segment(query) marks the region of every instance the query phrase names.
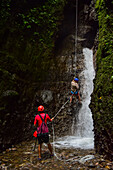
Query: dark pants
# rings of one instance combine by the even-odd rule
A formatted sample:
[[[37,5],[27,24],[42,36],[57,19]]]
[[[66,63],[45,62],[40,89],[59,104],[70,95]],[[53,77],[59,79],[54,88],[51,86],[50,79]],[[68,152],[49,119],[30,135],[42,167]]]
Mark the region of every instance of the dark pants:
[[[42,134],[37,136],[38,140],[38,144],[40,144],[44,143],[49,144],[49,134]]]

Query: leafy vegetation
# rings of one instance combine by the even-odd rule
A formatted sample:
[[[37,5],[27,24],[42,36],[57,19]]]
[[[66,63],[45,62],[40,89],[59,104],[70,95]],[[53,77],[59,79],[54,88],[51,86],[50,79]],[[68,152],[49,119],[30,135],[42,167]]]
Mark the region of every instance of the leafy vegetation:
[[[0,15],[1,15],[0,22],[0,74],[0,101],[1,99],[0,106],[0,119],[2,123],[1,132],[5,134],[6,130],[5,125],[11,123],[7,121],[13,116],[16,112],[25,114],[29,109],[29,104],[32,100],[35,92],[35,88],[39,88],[39,82],[46,80],[52,60],[54,59],[54,50],[55,42],[58,36],[59,26],[61,25],[63,17],[63,11],[67,1],[65,0],[36,0],[38,1],[30,0],[25,1],[21,0],[1,0]],[[8,119],[5,118],[8,112],[9,114]],[[38,86],[34,86],[37,82]]]
[[[13,76],[12,86],[10,88],[12,90],[16,81],[22,79],[23,81],[27,81],[31,83],[35,81],[42,81],[42,78],[45,79],[47,70],[48,70],[51,63],[50,61],[53,56],[54,45],[58,34],[58,28],[63,18],[63,9],[65,5],[66,1],[64,0],[60,1],[58,0],[52,1],[53,0],[43,1],[39,1],[31,3],[30,1],[21,1],[17,0],[16,2],[12,0],[2,0],[1,10],[0,11],[1,15],[0,26],[1,24],[0,36],[2,37],[0,42],[1,46],[0,52],[1,56],[0,62],[1,66],[1,73],[4,78],[4,72],[6,71],[11,80]],[[4,90],[9,89],[9,87],[4,88],[4,81],[2,77],[1,88],[1,94]],[[43,72],[45,75],[41,76]],[[25,9],[24,11],[24,7],[26,7]]]
[[[111,7],[113,3],[113,1],[109,2],[105,0],[97,0],[96,3],[96,8],[98,16],[99,24],[99,44],[97,54],[97,72],[95,80],[95,86],[92,101],[91,107],[93,112],[95,133],[95,146],[98,152],[102,154],[104,154],[108,157],[112,159],[112,148],[113,142],[112,144],[113,134],[113,54],[112,56],[113,50],[113,12]]]

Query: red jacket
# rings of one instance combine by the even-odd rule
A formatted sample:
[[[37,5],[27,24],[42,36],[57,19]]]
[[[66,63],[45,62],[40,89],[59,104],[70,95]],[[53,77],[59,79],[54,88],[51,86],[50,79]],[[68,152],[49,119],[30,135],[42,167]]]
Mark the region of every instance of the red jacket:
[[[40,126],[42,123],[42,121],[39,115],[36,115],[34,122],[35,127],[36,125]],[[47,121],[51,121],[50,122],[52,121],[49,116],[50,115],[46,114],[45,122],[47,125]],[[42,113],[40,114],[43,119],[44,119],[45,115],[45,113]]]

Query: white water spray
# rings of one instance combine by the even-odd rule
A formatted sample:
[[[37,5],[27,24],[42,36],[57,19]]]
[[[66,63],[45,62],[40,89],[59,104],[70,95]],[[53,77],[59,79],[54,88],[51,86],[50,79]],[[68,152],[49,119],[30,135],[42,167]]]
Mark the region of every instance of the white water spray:
[[[82,100],[83,100],[82,103],[82,107],[77,115],[77,121],[75,131],[75,135],[79,137],[89,137],[93,138],[94,134],[93,136],[93,123],[91,111],[89,107],[90,102],[91,98],[90,96],[93,91],[93,80],[95,76],[95,73],[93,63],[93,54],[92,50],[88,49],[89,48],[84,48],[83,51],[84,57],[85,69],[80,75],[80,77],[84,77],[83,85]]]
[[[88,49],[89,48],[84,48],[83,51],[84,57],[85,69],[81,72],[80,77],[84,77],[83,84],[82,104],[82,106],[78,114],[77,113],[76,124],[72,127],[75,127],[74,131],[74,135],[72,136],[68,136],[61,138],[56,142],[55,143],[56,146],[62,148],[60,147],[72,148],[70,147],[85,149],[91,149],[94,147],[94,143],[93,141],[94,135],[92,129],[93,131],[93,124],[92,115],[91,111],[89,107],[91,97],[90,96],[93,91],[93,80],[95,76],[95,73],[93,63],[93,54],[92,50]]]

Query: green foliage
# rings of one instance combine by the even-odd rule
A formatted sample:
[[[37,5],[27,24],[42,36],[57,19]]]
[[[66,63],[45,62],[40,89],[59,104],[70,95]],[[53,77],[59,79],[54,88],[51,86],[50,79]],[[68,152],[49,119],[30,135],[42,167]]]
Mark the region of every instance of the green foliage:
[[[112,157],[110,145],[111,147],[112,143],[111,145],[111,140],[113,133],[113,122],[113,78],[112,80],[113,72],[113,15],[111,7],[112,3],[105,0],[97,0],[96,3],[96,8],[98,16],[99,24],[99,44],[97,54],[97,72],[95,80],[95,85],[94,92],[92,98],[92,102],[91,107],[93,112],[95,131],[95,144],[96,148],[99,153],[104,154],[109,158],[111,159]],[[101,103],[99,99],[101,96]],[[109,147],[108,143],[110,143]]]
[[[54,51],[55,41],[58,36],[59,27],[62,22],[63,16],[63,10],[67,0],[29,0],[31,1],[23,0],[1,0],[0,13],[1,17],[0,18],[0,72],[0,117],[2,138],[0,142],[0,147],[2,141],[3,145],[12,142],[16,137],[16,141],[24,140],[22,134],[25,134],[25,130],[26,128],[28,132],[29,127],[28,118],[26,117],[26,113],[31,116],[30,110],[31,106],[35,93],[36,89],[39,89],[40,83],[48,78],[49,68],[54,59]]]
[[[1,0],[0,13],[1,18],[4,23],[7,22],[10,17],[10,9],[11,11],[10,6],[11,0],[4,0],[6,1],[2,0]]]
[[[64,4],[62,0],[61,2],[57,0],[58,1],[47,1],[44,5],[39,7],[40,8],[35,8],[31,9],[24,14],[20,14],[22,18],[23,24],[23,28],[26,29],[31,29],[33,32],[33,42],[34,42],[38,41],[40,48],[43,48],[43,50],[47,50],[45,49],[50,48],[52,49],[54,47],[54,43],[53,41],[57,31],[58,31],[59,21],[59,16],[62,12],[62,8]],[[57,14],[59,15],[56,15]]]
[[[97,8],[95,9],[100,9],[98,10],[104,9],[105,3],[105,1],[103,0],[97,0],[96,3],[95,7]]]
[[[59,25],[61,24],[63,17],[63,10],[67,0],[45,0],[30,2],[32,1],[8,0],[1,0],[0,15],[1,15],[0,22],[0,38],[1,36],[0,45],[1,43],[0,50],[0,70],[1,78],[0,87],[1,101],[3,94],[7,91],[14,91],[18,92],[21,100],[24,95],[28,98],[32,98],[35,89],[32,88],[32,84],[45,80],[47,75],[49,71],[50,66],[54,56],[53,53],[56,39],[58,35]],[[5,108],[4,105],[5,103],[1,102],[1,108]]]

